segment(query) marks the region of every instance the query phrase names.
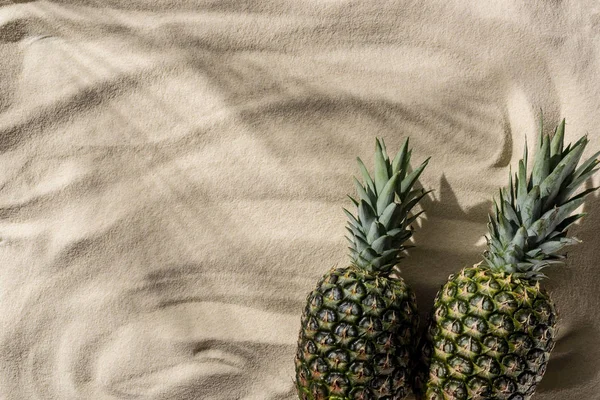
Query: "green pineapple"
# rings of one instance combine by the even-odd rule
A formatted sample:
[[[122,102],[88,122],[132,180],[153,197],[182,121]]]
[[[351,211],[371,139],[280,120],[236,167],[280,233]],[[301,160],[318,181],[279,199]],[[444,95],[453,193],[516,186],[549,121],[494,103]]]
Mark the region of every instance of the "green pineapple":
[[[545,277],[541,270],[549,265],[563,264],[565,257],[558,252],[565,246],[577,243],[577,239],[567,236],[567,228],[584,214],[571,215],[583,202],[585,197],[595,189],[589,189],[575,195],[578,188],[597,171],[598,153],[577,167],[588,141],[585,136],[563,149],[565,123],[563,119],[552,137],[542,134],[531,174],[527,178],[527,148],[513,180],[509,173],[509,186],[501,190],[488,224],[489,228],[488,249],[485,253],[483,262],[449,277],[447,282],[437,294],[428,329],[421,347],[422,362],[416,382],[416,392],[426,400],[501,399],[519,400],[530,399],[543,376],[555,339],[557,318],[554,303],[538,283]]]
[[[426,191],[413,189],[414,184],[426,166],[428,159],[412,172],[408,173],[411,154],[407,140],[393,161],[389,160],[383,141],[376,140],[374,178],[370,176],[363,162],[358,158],[359,166],[364,179],[364,185],[355,179],[359,199],[350,198],[357,208],[357,217],[345,209],[348,219],[351,264],[344,268],[334,268],[324,275],[307,299],[307,304],[302,316],[297,353],[295,358],[296,382],[299,398],[305,400],[337,399],[393,400],[406,398],[411,385],[418,316],[415,295],[405,282],[394,274],[394,269],[406,247],[402,244],[412,236],[411,224],[420,214],[410,215],[411,209],[426,195]]]

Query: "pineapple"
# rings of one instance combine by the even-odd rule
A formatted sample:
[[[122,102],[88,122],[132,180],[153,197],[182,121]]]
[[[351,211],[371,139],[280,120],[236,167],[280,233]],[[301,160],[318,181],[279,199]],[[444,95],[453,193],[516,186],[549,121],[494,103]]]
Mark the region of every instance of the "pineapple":
[[[357,217],[344,208],[348,218],[349,246],[351,262],[346,268],[333,268],[321,278],[316,287],[308,296],[302,319],[295,362],[297,391],[300,399],[307,400],[333,399],[337,400],[354,399],[402,399],[406,397],[411,386],[414,349],[417,343],[416,333],[419,319],[414,293],[403,280],[395,275],[394,269],[406,247],[403,243],[412,236],[411,224],[420,213],[413,215],[409,212],[428,192],[412,188],[427,164],[428,159],[412,172],[408,171],[411,154],[407,140],[392,162],[389,158],[383,141],[376,140],[375,169],[372,179],[363,162],[357,158],[364,181],[363,185],[354,177],[359,199],[350,198],[357,209]]]
[[[547,292],[539,286],[545,276],[542,271],[545,267],[564,263],[564,256],[558,252],[565,246],[577,243],[578,239],[567,236],[567,229],[584,214],[571,215],[583,202],[585,197],[595,189],[589,189],[574,195],[578,188],[597,171],[598,153],[577,167],[588,141],[584,136],[573,145],[563,148],[565,120],[555,130],[553,137],[540,133],[540,139],[531,174],[527,176],[527,147],[513,180],[509,173],[509,187],[501,189],[489,221],[488,248],[481,263],[452,275],[436,296],[427,331],[421,345],[421,366],[417,374],[416,391],[420,397],[428,400],[499,399],[519,400],[530,399],[543,376],[555,340],[557,316],[555,307]]]

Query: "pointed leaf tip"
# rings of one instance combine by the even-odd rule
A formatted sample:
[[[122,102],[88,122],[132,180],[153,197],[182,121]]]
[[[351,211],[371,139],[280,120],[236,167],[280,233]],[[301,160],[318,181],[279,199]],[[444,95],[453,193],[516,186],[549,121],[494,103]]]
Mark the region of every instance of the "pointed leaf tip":
[[[388,168],[388,163],[384,157],[382,147],[377,139],[377,147],[375,157],[375,169],[374,173],[376,193],[379,194],[383,189],[385,185],[390,178]]]
[[[562,154],[563,150],[564,139],[565,127],[565,119],[563,118],[561,122],[557,127],[554,135],[551,142],[551,156],[558,155]]]
[[[401,169],[405,167],[405,161],[407,154],[409,142],[409,138],[407,137],[404,142],[400,149],[396,155],[392,162],[392,172],[395,173],[399,172]],[[400,177],[403,178],[403,176]]]

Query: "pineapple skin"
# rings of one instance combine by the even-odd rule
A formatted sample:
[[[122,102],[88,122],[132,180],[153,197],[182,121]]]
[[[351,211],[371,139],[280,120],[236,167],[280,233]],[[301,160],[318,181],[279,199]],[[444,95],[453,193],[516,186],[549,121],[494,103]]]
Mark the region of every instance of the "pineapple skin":
[[[392,278],[370,273],[361,268],[351,265],[345,268],[332,269],[320,279],[316,287],[308,296],[302,318],[295,361],[297,391],[301,400],[402,400],[410,393],[415,363],[414,351],[418,342],[417,333],[419,321],[415,294],[401,278]]]
[[[436,296],[428,327],[420,346],[421,361],[415,383],[415,390],[418,399],[435,400],[530,400],[543,376],[555,341],[557,315],[555,307],[549,296],[536,282],[489,270],[476,265],[451,276]]]

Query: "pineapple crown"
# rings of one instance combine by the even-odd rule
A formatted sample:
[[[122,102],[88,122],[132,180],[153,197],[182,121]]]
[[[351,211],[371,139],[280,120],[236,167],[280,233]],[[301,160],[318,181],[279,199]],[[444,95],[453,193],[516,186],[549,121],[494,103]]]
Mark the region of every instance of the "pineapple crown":
[[[402,244],[412,236],[411,225],[423,211],[410,216],[411,209],[428,193],[422,189],[413,189],[414,185],[428,163],[429,159],[425,160],[418,168],[409,173],[409,167],[412,150],[408,149],[409,139],[407,139],[393,161],[389,159],[383,140],[376,139],[375,164],[373,179],[361,159],[356,157],[364,181],[363,185],[354,176],[354,181],[358,195],[358,199],[348,196],[357,208],[357,217],[344,208],[348,221],[347,229],[350,235],[345,237],[350,243],[349,250],[353,264],[368,271],[389,274],[401,257],[401,253],[408,247]]]
[[[540,125],[540,138],[531,173],[527,177],[528,153],[526,144],[523,158],[519,161],[517,174],[509,173],[509,185],[499,191],[499,198],[494,200],[494,208],[488,224],[489,234],[487,238],[489,249],[483,254],[488,268],[495,271],[508,273],[525,279],[538,280],[546,277],[540,270],[550,265],[564,263],[565,256],[558,253],[563,247],[580,242],[577,238],[567,236],[567,228],[586,214],[572,214],[583,203],[586,196],[598,188],[591,188],[574,195],[578,188],[600,168],[596,168],[600,151],[577,167],[588,141],[587,136],[582,137],[572,145],[563,148],[565,124],[564,118],[556,128],[552,137],[542,133],[542,121]]]

